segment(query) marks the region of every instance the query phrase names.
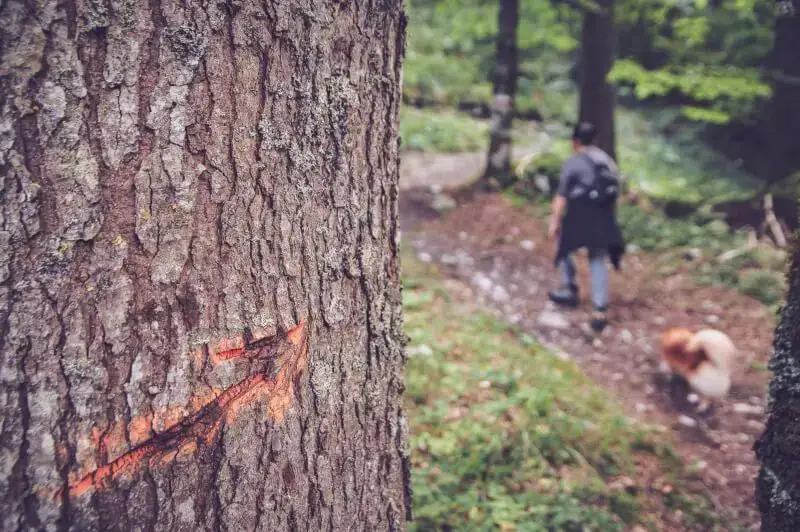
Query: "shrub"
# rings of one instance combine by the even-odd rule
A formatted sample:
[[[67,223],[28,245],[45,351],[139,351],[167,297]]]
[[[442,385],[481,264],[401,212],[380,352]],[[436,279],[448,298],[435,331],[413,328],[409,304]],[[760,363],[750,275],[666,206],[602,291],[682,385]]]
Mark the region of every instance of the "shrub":
[[[565,158],[555,152],[549,151],[541,154],[531,161],[527,163],[518,176],[514,187],[514,191],[525,198],[533,198],[545,194],[545,184],[549,196],[555,190]]]

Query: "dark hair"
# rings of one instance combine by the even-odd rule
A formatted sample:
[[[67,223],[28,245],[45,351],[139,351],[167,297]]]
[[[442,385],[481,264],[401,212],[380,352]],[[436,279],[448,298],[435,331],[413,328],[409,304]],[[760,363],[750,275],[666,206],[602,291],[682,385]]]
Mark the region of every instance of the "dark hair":
[[[592,144],[596,135],[596,129],[594,125],[588,122],[581,122],[575,126],[572,136],[572,140],[576,141],[585,146]]]

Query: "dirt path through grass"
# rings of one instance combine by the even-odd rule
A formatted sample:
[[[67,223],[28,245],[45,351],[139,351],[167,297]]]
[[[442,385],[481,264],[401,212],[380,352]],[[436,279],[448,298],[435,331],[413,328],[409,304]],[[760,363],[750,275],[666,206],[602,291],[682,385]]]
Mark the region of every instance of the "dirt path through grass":
[[[612,275],[611,326],[597,339],[581,331],[587,319],[588,301],[575,311],[563,311],[552,307],[545,296],[558,278],[552,264],[553,244],[544,238],[545,228],[542,220],[500,196],[484,197],[456,206],[450,197],[438,191],[459,186],[479,172],[477,155],[439,159],[433,155],[406,154],[402,164],[400,210],[403,245],[412,245],[419,259],[437,265],[449,279],[448,289],[478,304],[575,361],[583,371],[619,399],[630,416],[642,422],[662,426],[666,438],[673,439],[680,457],[699,474],[720,511],[742,526],[757,526],[759,517],[754,505],[753,487],[757,466],[751,448],[761,430],[767,374],[763,369],[769,356],[774,318],[761,303],[730,290],[697,286],[691,275],[691,262],[664,277],[657,257],[640,252],[626,256],[622,272]],[[658,367],[658,337],[669,326],[703,327],[711,324],[728,332],[742,352],[731,395],[717,406],[714,416],[705,422],[677,409],[669,398]],[[588,288],[585,260],[579,260],[584,296]],[[450,208],[454,209],[442,217],[439,213]]]

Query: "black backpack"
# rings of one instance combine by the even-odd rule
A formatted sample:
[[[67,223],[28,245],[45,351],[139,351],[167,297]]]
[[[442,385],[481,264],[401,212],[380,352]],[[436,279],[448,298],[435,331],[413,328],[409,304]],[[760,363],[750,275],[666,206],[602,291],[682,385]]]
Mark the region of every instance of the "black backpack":
[[[580,199],[599,206],[609,205],[613,205],[616,201],[619,195],[619,180],[616,174],[610,169],[608,165],[602,162],[598,163],[587,154],[583,153],[583,156],[594,170],[594,179],[589,186],[580,185],[576,187],[575,194],[571,195],[571,199]]]

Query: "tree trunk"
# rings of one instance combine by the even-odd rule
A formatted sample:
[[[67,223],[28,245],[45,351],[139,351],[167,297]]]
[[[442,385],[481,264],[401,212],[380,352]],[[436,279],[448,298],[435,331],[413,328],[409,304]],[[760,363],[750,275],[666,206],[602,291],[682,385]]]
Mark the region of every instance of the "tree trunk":
[[[773,94],[766,111],[765,130],[766,146],[769,153],[767,175],[770,182],[778,181],[788,176],[793,172],[800,170],[800,152],[797,148],[800,135],[800,61],[796,58],[800,45],[800,2],[785,0],[778,3],[780,11],[775,24],[774,41],[770,66],[773,71]]]
[[[614,47],[615,35],[613,19],[613,0],[597,0],[597,4],[602,8],[602,12],[585,11],[583,17],[581,40],[580,73],[579,120],[590,122],[597,127],[597,136],[595,144],[616,159],[614,121],[615,92],[607,77],[614,63]]]
[[[795,238],[792,264],[790,269],[787,301],[781,312],[781,318],[775,333],[774,349],[770,365],[773,376],[769,391],[769,413],[765,431],[755,445],[756,454],[762,466],[756,482],[757,500],[762,517],[762,530],[773,532],[793,532],[800,529],[800,426],[797,421],[800,410],[800,240]]]
[[[762,517],[762,530],[778,532],[800,531],[800,455],[797,451],[800,441],[797,414],[800,410],[800,241],[796,234],[790,271],[786,304],[782,310],[780,322],[775,332],[774,349],[770,366],[773,376],[769,391],[769,412],[765,431],[755,445],[756,454],[762,466],[756,482],[757,501]],[[800,116],[800,87],[797,83],[800,73],[796,60],[796,51],[800,43],[800,10],[795,2],[780,2],[781,7],[788,9],[780,13],[776,23],[772,63],[778,73],[766,120],[771,167],[768,173],[771,180],[777,180],[800,168],[796,146]]]
[[[494,96],[490,133],[490,143],[486,166],[482,180],[485,188],[493,188],[493,179],[502,185],[509,180],[511,173],[511,132],[518,73],[517,28],[518,22],[519,0],[500,0],[498,26],[496,63],[493,76]]]
[[[397,255],[398,116],[405,21],[400,0],[362,1],[303,0],[218,2],[162,0],[8,1],[0,4],[0,328],[0,527],[4,530],[402,530],[409,507],[406,425],[401,406],[404,358]]]

